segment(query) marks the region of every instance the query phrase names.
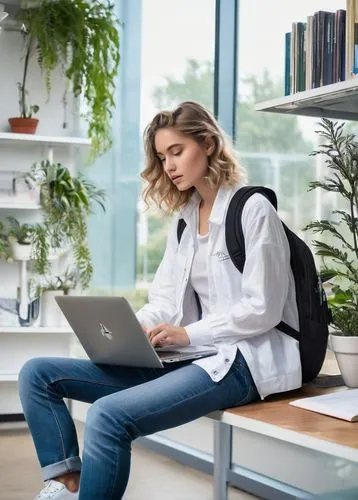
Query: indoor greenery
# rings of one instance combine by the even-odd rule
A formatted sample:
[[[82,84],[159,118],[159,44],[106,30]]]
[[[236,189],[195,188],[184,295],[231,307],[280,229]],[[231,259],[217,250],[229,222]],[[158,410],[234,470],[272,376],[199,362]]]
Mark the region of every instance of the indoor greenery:
[[[43,283],[38,285],[36,291],[36,296],[40,296],[44,291],[53,291],[62,290],[66,296],[69,292],[69,291],[75,289],[76,285],[76,270],[67,268],[63,274],[50,277],[46,277]]]
[[[27,100],[28,92],[25,86],[26,85],[27,69],[23,76],[23,83],[18,82],[17,84],[19,95],[19,109],[21,118],[32,118],[40,109],[38,105],[29,105]]]
[[[49,269],[48,254],[50,247],[55,248],[69,247],[73,252],[78,282],[83,289],[88,288],[93,272],[92,260],[87,238],[87,223],[88,217],[92,210],[93,203],[98,203],[104,211],[104,203],[105,195],[104,191],[95,187],[93,183],[81,176],[72,176],[69,170],[60,163],[52,163],[46,160],[33,165],[28,176],[40,186],[40,203],[43,209],[43,223],[41,224],[42,232],[36,231],[36,237],[33,241],[34,247],[34,270],[41,275],[46,275]]]
[[[36,259],[34,265],[34,270],[40,272],[48,267],[48,258],[49,246],[46,229],[42,224],[38,223],[35,224],[21,223],[13,216],[8,216],[5,223],[0,222],[0,243],[0,247],[3,246],[5,253],[1,258],[4,258],[8,260],[12,258],[11,246],[10,244],[12,240],[22,245],[32,245],[31,253],[33,258]],[[6,253],[9,255],[6,258]]]
[[[27,113],[26,96],[26,81],[30,57],[36,52],[38,63],[43,71],[48,92],[51,90],[51,73],[57,67],[63,68],[70,89],[76,97],[83,97],[86,118],[88,122],[88,134],[91,139],[93,156],[108,150],[111,145],[111,121],[112,111],[115,104],[114,98],[117,74],[120,60],[119,22],[115,14],[114,7],[109,1],[95,0],[41,0],[37,4],[21,9],[20,14],[25,40],[25,53],[23,79],[20,85],[22,114]]]
[[[334,328],[337,335],[358,336],[358,144],[353,134],[344,134],[344,124],[339,124],[323,118],[321,124],[321,129],[316,132],[325,140],[319,149],[310,154],[324,156],[328,174],[322,181],[315,181],[310,183],[310,190],[319,188],[329,192],[336,193],[338,204],[345,209],[335,210],[331,213],[336,220],[323,220],[311,222],[305,229],[312,229],[314,233],[326,234],[333,239],[331,244],[324,241],[315,241],[316,253],[323,258],[324,267],[321,272],[322,281],[332,281],[332,294],[328,299],[332,311]]]
[[[34,232],[35,228],[33,225],[26,223],[21,224],[14,216],[9,216],[6,218],[9,224],[8,233],[8,238],[13,238],[16,242],[22,245],[30,245],[33,232]]]
[[[11,257],[11,252],[8,237],[8,230],[4,222],[0,221],[0,259],[6,261],[10,259]]]

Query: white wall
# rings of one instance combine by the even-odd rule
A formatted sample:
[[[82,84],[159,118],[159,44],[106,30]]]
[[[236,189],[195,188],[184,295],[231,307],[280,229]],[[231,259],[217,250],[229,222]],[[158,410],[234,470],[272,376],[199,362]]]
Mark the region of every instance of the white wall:
[[[68,118],[69,126],[66,130],[62,128],[63,122],[63,110],[62,101],[64,85],[64,80],[59,71],[53,75],[51,97],[49,102],[47,102],[47,95],[43,77],[37,62],[37,53],[33,54],[29,66],[28,79],[29,103],[40,105],[40,110],[36,117],[40,119],[40,121],[37,133],[44,135],[75,135],[75,121],[73,113],[73,101],[69,101]],[[23,40],[20,32],[12,32],[0,31],[0,87],[1,91],[0,96],[0,130],[7,131],[8,127],[7,118],[14,116],[18,116],[18,96],[16,83],[22,81],[24,62]]]

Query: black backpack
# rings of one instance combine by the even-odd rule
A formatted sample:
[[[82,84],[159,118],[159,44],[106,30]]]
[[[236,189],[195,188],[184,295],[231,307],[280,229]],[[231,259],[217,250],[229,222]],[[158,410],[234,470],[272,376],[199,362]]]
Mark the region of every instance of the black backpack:
[[[290,262],[295,282],[296,297],[299,320],[299,332],[282,321],[275,327],[299,341],[300,354],[302,369],[302,383],[311,382],[318,374],[324,361],[327,347],[328,327],[331,317],[326,298],[320,279],[317,273],[313,256],[307,244],[294,233],[282,222],[290,246],[291,258]],[[245,204],[249,197],[255,193],[259,193],[265,196],[277,210],[277,201],[276,194],[270,189],[259,186],[244,186],[237,191],[230,202],[226,216],[225,229],[226,243],[231,260],[236,267],[242,274],[245,262],[245,244],[241,221],[242,212]],[[178,243],[186,226],[184,219],[179,219],[177,229]]]

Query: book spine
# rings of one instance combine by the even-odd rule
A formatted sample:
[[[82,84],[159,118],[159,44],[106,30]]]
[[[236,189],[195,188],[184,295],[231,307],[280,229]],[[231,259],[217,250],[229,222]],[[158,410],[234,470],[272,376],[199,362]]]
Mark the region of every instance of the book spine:
[[[285,89],[284,87],[285,96],[291,94],[291,32],[289,32],[285,34]]]
[[[353,61],[353,74],[358,74],[358,22],[355,22],[354,29],[354,42]],[[358,14],[357,10],[356,12],[356,16]]]
[[[338,35],[339,31],[338,24],[338,11],[332,16],[334,16],[333,21],[333,31],[332,52],[332,83],[336,83],[338,80],[338,49],[337,51],[338,43]]]
[[[333,51],[335,23],[335,17],[334,13],[327,13],[327,26],[326,24],[327,34],[327,77],[326,84],[332,84],[334,80],[333,79]]]
[[[296,86],[297,92],[305,90],[305,80],[304,69],[305,65],[304,52],[304,40],[305,24],[301,22],[297,22],[297,63]]]
[[[340,10],[340,18],[339,29],[340,51],[339,80],[344,82],[346,74],[346,52],[345,48],[346,44],[346,10]]]
[[[346,33],[345,56],[345,60],[346,72],[345,79],[347,80],[352,78],[353,71],[354,53],[354,35],[355,17],[356,19],[355,10],[356,0],[346,0]]]
[[[313,38],[313,16],[308,16],[307,21],[307,25],[306,48],[306,90],[311,89],[312,87],[312,81],[313,59],[313,42],[312,44]]]
[[[296,23],[292,23],[291,44],[291,62],[290,66],[291,72],[291,92],[292,94],[296,93],[296,80],[297,58],[296,54],[297,38],[297,27]]]
[[[317,76],[319,68],[318,67],[318,63],[317,42],[317,22],[318,16],[316,12],[313,17],[312,24],[312,88],[316,88],[318,86],[317,83]]]

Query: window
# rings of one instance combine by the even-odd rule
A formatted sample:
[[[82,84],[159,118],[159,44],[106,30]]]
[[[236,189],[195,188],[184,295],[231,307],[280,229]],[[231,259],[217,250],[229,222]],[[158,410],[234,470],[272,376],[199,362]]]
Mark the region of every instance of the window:
[[[141,123],[142,131],[156,112],[162,109],[170,109],[186,99],[196,101],[213,110],[215,18],[215,0],[198,0],[194,2],[190,0],[177,1],[147,0],[143,5],[142,42]],[[145,211],[143,204],[139,201],[137,269],[137,281],[139,287],[146,287],[153,277],[164,252],[169,220],[156,210]]]

